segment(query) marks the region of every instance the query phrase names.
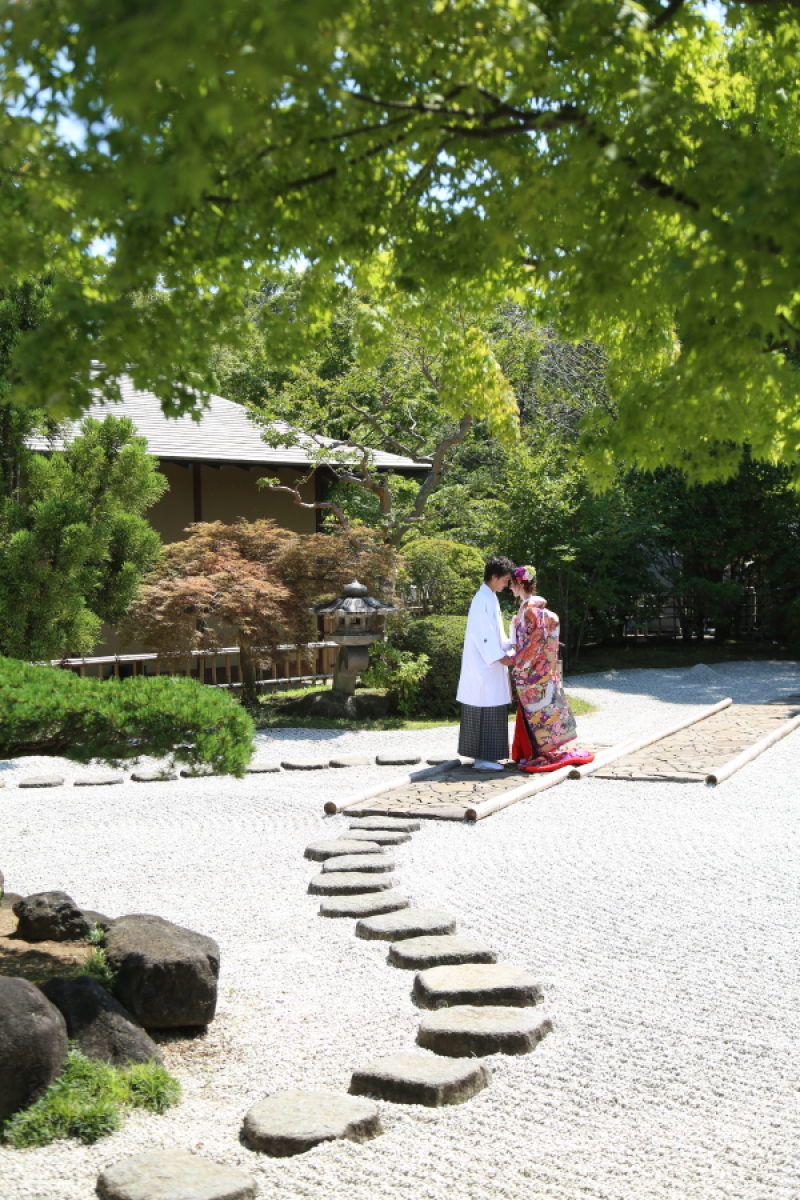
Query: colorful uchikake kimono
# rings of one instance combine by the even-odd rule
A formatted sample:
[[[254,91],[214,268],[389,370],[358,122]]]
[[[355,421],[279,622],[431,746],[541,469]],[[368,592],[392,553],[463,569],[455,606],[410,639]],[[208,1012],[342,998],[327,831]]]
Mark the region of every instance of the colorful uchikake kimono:
[[[519,701],[512,756],[522,769],[529,772],[550,771],[562,766],[593,761],[593,755],[576,747],[566,748],[577,736],[576,723],[565,696],[558,671],[558,652],[560,625],[558,616],[544,607],[540,597],[531,597],[523,602],[511,623],[511,635],[517,645],[512,673]]]

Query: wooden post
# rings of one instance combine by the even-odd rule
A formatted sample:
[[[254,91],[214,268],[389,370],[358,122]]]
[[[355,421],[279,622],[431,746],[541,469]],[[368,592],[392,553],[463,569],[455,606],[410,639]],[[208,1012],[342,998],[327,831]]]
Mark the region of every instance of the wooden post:
[[[230,688],[232,684],[232,676],[230,654],[225,654],[225,673],[227,686]]]
[[[118,657],[115,656],[113,666],[113,674],[116,679],[119,679],[119,662]]]

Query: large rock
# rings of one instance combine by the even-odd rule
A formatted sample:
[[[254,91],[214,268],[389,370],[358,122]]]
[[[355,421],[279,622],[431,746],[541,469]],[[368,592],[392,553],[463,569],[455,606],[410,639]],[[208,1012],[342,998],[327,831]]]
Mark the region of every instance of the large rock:
[[[136,1024],[128,1011],[93,979],[84,976],[72,979],[64,978],[52,978],[42,985],[41,991],[62,1014],[66,1022],[68,1038],[77,1042],[79,1049],[88,1057],[98,1059],[117,1066],[123,1066],[130,1062],[141,1063],[153,1060],[162,1061],[158,1048],[144,1030]]]
[[[216,1007],[220,952],[217,943],[211,938],[176,925],[157,916],[136,914],[117,918],[106,937],[106,952],[109,965],[116,974],[115,995],[145,1028],[160,1028],[206,1025],[213,1019]]]
[[[458,1057],[478,1056],[497,1053],[518,1055],[530,1052],[553,1028],[552,1021],[541,1006],[530,1008],[464,1005],[438,1009],[425,1015],[419,1027],[417,1038],[418,1044],[440,1055]]]
[[[143,1153],[124,1159],[101,1172],[97,1182],[97,1193],[105,1200],[255,1200],[256,1190],[254,1180],[238,1168],[222,1165],[180,1149],[163,1149]]]
[[[354,1094],[373,1095],[390,1102],[419,1104],[434,1107],[461,1103],[471,1098],[488,1085],[491,1077],[488,1068],[477,1059],[445,1059],[413,1053],[402,1052],[377,1059],[353,1073],[349,1091]]]
[[[251,1107],[244,1119],[244,1136],[253,1147],[276,1157],[286,1157],[307,1151],[321,1142],[344,1138],[360,1142],[376,1136],[381,1132],[378,1109],[373,1102],[350,1095],[295,1089],[276,1093]]]
[[[83,912],[75,903],[69,895],[62,891],[50,891],[28,896],[15,904],[13,910],[18,919],[17,935],[27,942],[53,941],[58,942],[84,940],[90,932],[90,926]]]
[[[21,978],[0,976],[0,1122],[33,1103],[38,1097],[62,1071],[67,1057],[67,1032],[64,1018],[55,1006],[32,984]]]

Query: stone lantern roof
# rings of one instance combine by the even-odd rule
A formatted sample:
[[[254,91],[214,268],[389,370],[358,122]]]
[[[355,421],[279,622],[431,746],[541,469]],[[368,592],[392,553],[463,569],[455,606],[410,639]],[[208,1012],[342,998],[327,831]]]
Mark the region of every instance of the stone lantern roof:
[[[342,595],[327,603],[313,606],[311,611],[319,615],[385,615],[391,612],[397,611],[396,606],[369,596],[367,587],[356,580],[344,586]]]

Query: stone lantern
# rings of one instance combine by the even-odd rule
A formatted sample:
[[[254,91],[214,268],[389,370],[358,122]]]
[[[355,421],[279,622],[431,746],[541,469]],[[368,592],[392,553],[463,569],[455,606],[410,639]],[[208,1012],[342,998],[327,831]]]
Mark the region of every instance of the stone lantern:
[[[325,637],[339,646],[333,681],[333,690],[353,697],[358,676],[369,667],[369,645],[383,637],[385,616],[397,610],[393,605],[370,597],[366,586],[354,580],[344,587],[342,595],[329,603],[314,606],[310,611],[323,617]]]

